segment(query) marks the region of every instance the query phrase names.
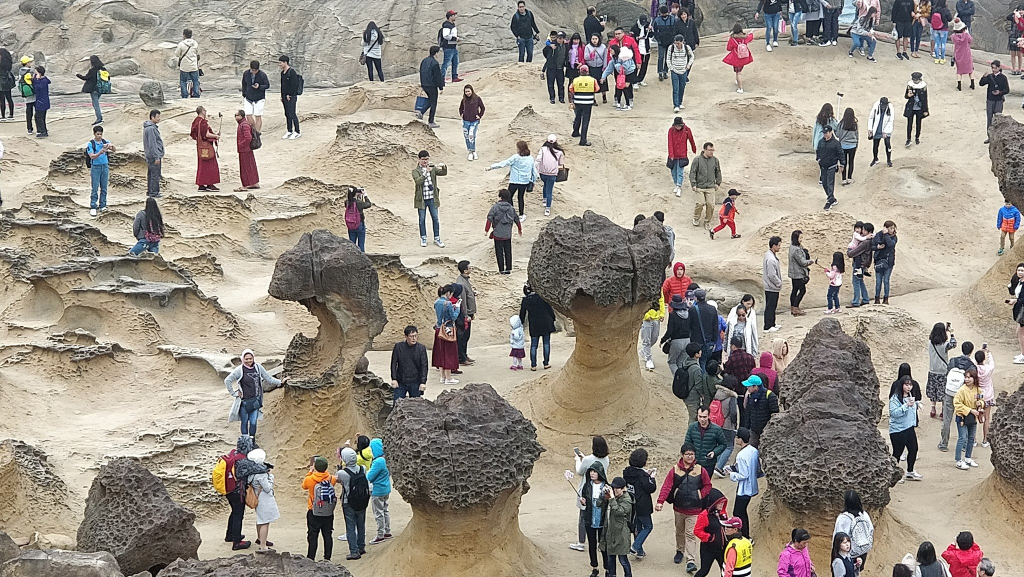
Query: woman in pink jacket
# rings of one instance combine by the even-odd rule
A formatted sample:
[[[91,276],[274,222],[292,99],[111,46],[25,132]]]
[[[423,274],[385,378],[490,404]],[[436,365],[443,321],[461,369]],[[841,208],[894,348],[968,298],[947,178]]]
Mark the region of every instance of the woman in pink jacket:
[[[809,555],[808,544],[811,536],[807,530],[800,528],[794,528],[791,535],[791,541],[780,554],[777,572],[778,577],[811,577],[814,573],[814,567]]]

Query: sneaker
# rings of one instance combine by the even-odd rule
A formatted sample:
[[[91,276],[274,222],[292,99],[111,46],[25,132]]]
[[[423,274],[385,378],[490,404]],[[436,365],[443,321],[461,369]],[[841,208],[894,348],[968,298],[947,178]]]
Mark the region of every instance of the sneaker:
[[[893,165],[892,161],[887,161],[887,167],[892,167]]]
[[[865,53],[863,49],[864,48],[860,48],[859,51],[859,55],[864,57]]]
[[[680,107],[676,106],[675,108],[674,106],[674,112],[676,113],[680,112]]]
[[[675,186],[673,191],[676,196],[679,197],[681,196],[681,187],[677,186]]]
[[[829,46],[832,44],[828,41],[823,41],[818,44],[821,47]]]
[[[293,133],[289,131],[290,132],[286,132],[282,137],[282,139],[290,139]]]
[[[1001,256],[1004,252],[1004,250],[1005,249],[1001,248],[999,250],[998,248],[997,254]]]
[[[979,466],[977,462],[970,458],[965,458],[964,462],[971,467],[977,467]]]
[[[683,553],[679,551],[676,551],[676,553],[672,561],[676,564],[681,564],[683,559]]]
[[[781,328],[781,326],[777,325],[776,325],[766,330],[768,331],[765,332],[778,332]]]
[[[425,247],[427,246],[427,242],[425,239],[421,239],[421,243],[420,245],[421,247]]]
[[[688,574],[689,573],[695,573],[698,569],[697,565],[692,561],[688,561],[686,566]]]
[[[370,541],[368,545],[374,545],[383,543],[387,540],[383,537],[379,536]]]
[[[1016,364],[1024,364],[1024,354],[1019,354],[1014,357],[1013,363]]]
[[[645,365],[647,369],[648,370],[652,370],[656,367],[652,359],[651,360],[647,360]]]
[[[945,58],[942,58],[938,60],[940,64],[944,64],[946,63],[946,59]]]
[[[638,84],[641,86],[647,87],[647,83],[644,81],[642,81]]]
[[[922,479],[923,478],[921,474],[915,471],[911,471],[906,474],[906,478],[910,480],[918,481]]]
[[[831,43],[832,46],[837,46],[837,42],[836,40],[832,40]]]
[[[582,552],[586,550],[585,544],[581,543],[573,543],[569,545],[569,548],[573,550]]]
[[[464,82],[464,79],[460,77],[459,78],[455,78],[451,81],[454,83]]]
[[[985,448],[989,448],[990,446],[990,444],[987,440],[982,442],[981,446]]]
[[[295,132],[291,135],[290,139],[297,139],[301,137],[301,133],[297,132]]]
[[[768,52],[772,52],[772,47],[770,44],[766,44],[766,51]]]
[[[339,541],[347,541],[347,535],[343,533],[344,534],[339,535],[338,538]]]
[[[627,111],[632,110],[632,106],[630,105],[626,105],[620,110]]]
[[[869,165],[871,167],[875,166],[879,161],[876,159],[873,159]]]
[[[718,478],[724,478],[727,476],[725,472],[721,468],[717,467],[715,467],[714,472],[714,474],[718,476]]]
[[[743,94],[744,92],[742,88],[738,88],[736,92],[740,94]]]
[[[434,244],[440,248],[445,248],[445,244],[439,239],[441,238],[435,238],[434,240]]]
[[[622,107],[622,106],[619,102],[615,102],[614,107],[614,108],[619,109],[623,108]]]
[[[544,216],[550,216],[550,208],[546,208],[544,212]]]
[[[441,126],[435,122],[432,122],[428,124],[429,127],[433,129],[435,128],[439,128]]]
[[[905,52],[903,52],[903,57],[904,59],[909,61],[910,60],[910,56]]]
[[[97,216],[97,211],[95,208],[90,210],[90,216],[94,217]]]
[[[911,146],[911,140],[908,139],[905,143],[905,147],[908,148]]]
[[[824,210],[827,211],[831,209],[834,203],[831,201],[827,201],[824,206]]]
[[[520,221],[521,223],[525,222],[526,218],[526,216],[525,214],[521,214],[520,216],[519,214]]]
[[[877,60],[872,56],[868,56],[866,59],[871,62],[877,62]]]
[[[935,58],[934,61],[934,63],[938,64],[940,63],[939,59]]]
[[[232,544],[232,550],[234,551],[248,549],[251,545],[251,541],[240,541]]]
[[[468,161],[472,161],[474,159],[473,157],[473,153],[471,152],[469,153],[468,154]]]
[[[475,151],[472,152],[473,160],[478,160],[478,153]]]
[[[384,539],[392,539],[393,537],[393,535],[389,533],[385,533],[383,536]]]
[[[361,555],[357,554],[350,554],[346,556],[346,560],[357,560],[361,558]]]
[[[777,47],[779,46],[779,43],[777,41],[773,41],[772,44],[772,46]]]
[[[955,463],[955,467],[961,470],[968,470],[970,467],[966,462],[962,461],[958,461]]]
[[[833,312],[833,309],[828,309],[823,313],[830,316]]]
[[[853,54],[852,49],[848,54],[848,56],[849,58],[853,58]]]

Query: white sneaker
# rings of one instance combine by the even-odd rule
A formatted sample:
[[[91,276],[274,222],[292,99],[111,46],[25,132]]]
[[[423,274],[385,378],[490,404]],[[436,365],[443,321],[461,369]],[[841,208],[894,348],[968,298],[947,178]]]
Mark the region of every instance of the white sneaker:
[[[297,132],[293,132],[289,138],[290,139],[297,139],[301,137],[301,133]]]
[[[91,209],[90,211],[90,215],[93,217],[97,216],[97,210],[95,209]]]
[[[615,108],[617,109],[621,109],[622,107],[623,106],[619,103],[617,101],[614,105]]]
[[[550,216],[550,208],[545,208],[544,215],[545,216]]]
[[[922,479],[922,475],[915,471],[911,471],[913,472],[908,472],[906,475],[906,479],[917,481],[921,480]]]
[[[679,197],[681,196],[681,187],[677,186],[676,186],[673,191],[676,196]]]
[[[338,536],[338,540],[341,541],[347,541],[347,536],[346,534],[342,534]]]
[[[478,159],[478,155],[476,151],[474,151],[472,152],[473,160],[477,160]]]
[[[777,41],[773,41],[772,44],[772,46],[777,47],[779,46],[779,43]]]
[[[434,241],[434,244],[440,248],[445,248],[445,244],[438,238],[437,237]]]
[[[520,220],[521,223],[525,222],[526,218],[526,216],[527,215],[523,214],[519,216]]]
[[[977,467],[979,466],[977,462],[970,458],[965,458],[964,462],[969,466],[972,467]]]
[[[837,46],[837,41],[833,40],[832,42],[831,40],[831,45],[833,46]]]
[[[627,105],[622,108],[623,111],[627,111],[632,110],[632,106],[628,105]]]
[[[962,461],[957,461],[955,465],[955,467],[961,470],[968,470],[970,467],[966,462]]]
[[[781,328],[781,326],[779,325],[775,325],[767,330],[767,332],[776,332],[780,330]]]
[[[1024,364],[1024,354],[1020,354],[1014,357],[1014,364]]]
[[[443,384],[448,385],[454,385],[459,383],[460,382],[456,379],[452,378],[446,380],[445,381],[444,379]]]
[[[469,161],[473,161],[474,160],[473,153],[471,152],[469,153],[468,154],[468,159]]]
[[[981,446],[985,448],[989,448],[990,447],[990,443],[988,441],[984,441]]]
[[[766,44],[766,51],[768,52],[772,52],[772,47],[770,44]]]
[[[676,106],[678,107],[674,107],[674,112],[677,113],[680,111],[680,107]]]
[[[642,81],[638,84],[641,86],[647,87],[647,83],[644,81]]]
[[[427,246],[427,242],[425,239],[421,239],[421,247],[425,247]]]
[[[569,545],[569,548],[573,550],[582,552],[586,550],[585,544],[581,543],[573,543]]]
[[[685,105],[682,103],[681,103],[679,108],[681,109],[685,109]]]
[[[744,92],[742,88],[738,88],[736,92],[740,94],[742,94]]]
[[[293,133],[291,132],[286,132],[282,137],[282,139],[290,139]]]
[[[656,367],[652,359],[646,361],[646,366],[647,370],[652,370]]]

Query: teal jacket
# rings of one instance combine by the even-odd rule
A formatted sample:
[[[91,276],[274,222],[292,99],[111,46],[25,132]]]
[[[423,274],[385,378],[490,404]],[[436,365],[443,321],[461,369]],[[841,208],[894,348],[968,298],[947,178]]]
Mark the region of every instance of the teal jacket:
[[[378,497],[388,496],[391,492],[391,477],[385,460],[382,439],[375,438],[370,441],[370,447],[374,458],[370,467],[366,474],[368,482],[372,484],[371,496]]]

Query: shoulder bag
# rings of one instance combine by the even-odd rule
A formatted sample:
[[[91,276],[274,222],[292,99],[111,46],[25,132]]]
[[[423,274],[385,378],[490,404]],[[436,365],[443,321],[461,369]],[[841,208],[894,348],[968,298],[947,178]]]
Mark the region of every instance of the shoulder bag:
[[[378,37],[367,47],[366,51],[360,54],[359,61],[360,65],[365,65],[366,61],[366,54],[374,48],[374,46],[378,45],[379,41],[379,34]]]
[[[437,333],[439,339],[449,342],[454,342],[457,340],[454,323],[450,321],[442,323]]]

